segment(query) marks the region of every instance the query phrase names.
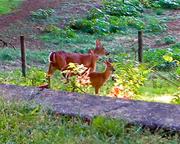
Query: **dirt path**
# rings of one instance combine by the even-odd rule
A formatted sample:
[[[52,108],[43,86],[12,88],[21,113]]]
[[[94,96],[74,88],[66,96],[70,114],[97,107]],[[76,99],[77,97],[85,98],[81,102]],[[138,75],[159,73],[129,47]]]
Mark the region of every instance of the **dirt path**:
[[[0,29],[4,29],[2,28],[7,27],[12,23],[16,22],[17,20],[21,20],[25,18],[30,15],[30,12],[33,11],[34,11],[40,8],[55,7],[62,1],[60,0],[53,0],[50,2],[47,1],[49,0],[27,0],[23,2],[19,9],[18,9],[14,12],[10,14],[6,15],[0,16]]]

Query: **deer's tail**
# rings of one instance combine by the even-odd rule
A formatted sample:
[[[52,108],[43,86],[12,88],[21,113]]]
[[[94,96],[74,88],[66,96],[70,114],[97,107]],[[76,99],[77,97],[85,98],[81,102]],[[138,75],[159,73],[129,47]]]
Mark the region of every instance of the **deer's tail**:
[[[49,62],[54,63],[56,62],[56,52],[51,52],[49,55]]]

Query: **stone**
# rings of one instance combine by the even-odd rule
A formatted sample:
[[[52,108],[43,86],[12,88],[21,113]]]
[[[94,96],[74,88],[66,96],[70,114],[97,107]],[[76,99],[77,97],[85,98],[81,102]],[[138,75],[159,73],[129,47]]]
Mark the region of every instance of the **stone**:
[[[42,92],[40,89],[33,87],[24,87],[12,85],[8,85],[0,84],[0,97],[6,100],[11,101],[27,101],[31,102],[32,101],[45,107],[52,109],[52,111],[59,114],[89,118],[92,118],[96,116],[104,116],[104,117],[120,119],[127,121],[132,124],[138,124],[149,127],[154,128],[163,128],[168,130],[179,131],[180,133],[180,105],[166,104],[154,102],[148,102],[131,100],[117,99],[109,97],[101,96],[97,96],[85,94],[73,93],[61,91],[56,91],[45,89]]]

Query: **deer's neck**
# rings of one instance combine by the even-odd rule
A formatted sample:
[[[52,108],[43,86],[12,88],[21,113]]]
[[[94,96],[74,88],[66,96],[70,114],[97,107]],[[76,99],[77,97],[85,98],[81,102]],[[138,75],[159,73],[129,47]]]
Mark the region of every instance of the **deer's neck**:
[[[107,68],[106,69],[104,73],[105,80],[108,80],[112,72],[112,71]]]

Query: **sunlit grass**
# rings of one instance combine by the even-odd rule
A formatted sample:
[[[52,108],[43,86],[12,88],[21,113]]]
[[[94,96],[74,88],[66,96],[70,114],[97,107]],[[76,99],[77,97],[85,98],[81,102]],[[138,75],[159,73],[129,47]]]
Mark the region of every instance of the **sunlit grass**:
[[[11,12],[17,8],[22,2],[24,0],[0,0],[0,15],[5,14],[7,14]]]
[[[109,119],[101,117],[94,118],[91,124],[87,123],[80,118],[71,118],[67,116],[62,116],[54,115],[52,111],[46,109],[32,102],[25,103],[8,103],[1,100],[0,103],[0,110],[0,143],[34,143],[41,144],[45,143],[50,144],[50,143],[73,144],[108,144],[112,143],[131,144],[159,143],[166,144],[178,144],[179,140],[178,133],[173,136],[167,135],[167,133],[162,130],[156,132],[152,134],[149,130],[144,129],[139,126],[128,126],[126,122],[121,120]]]

